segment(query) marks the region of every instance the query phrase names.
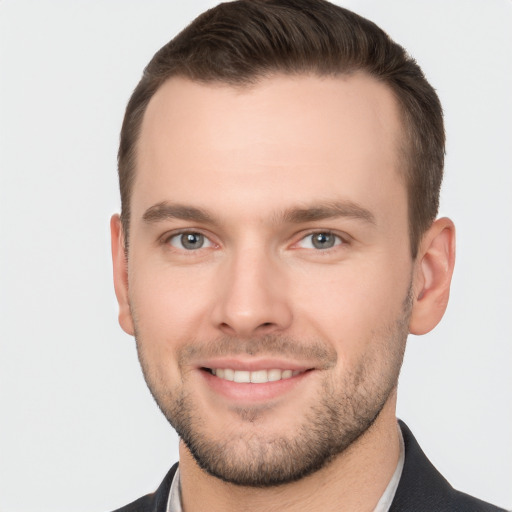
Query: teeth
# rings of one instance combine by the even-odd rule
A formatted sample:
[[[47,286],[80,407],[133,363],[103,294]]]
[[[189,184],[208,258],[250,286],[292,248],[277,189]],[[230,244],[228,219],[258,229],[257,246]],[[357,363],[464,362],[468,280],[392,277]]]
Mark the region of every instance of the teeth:
[[[251,372],[250,377],[250,381],[253,383],[264,383],[268,382],[268,374],[267,370],[258,370],[260,371],[255,371]]]
[[[234,371],[234,382],[241,383],[247,383],[251,382],[250,376],[251,372],[247,371]]]
[[[218,369],[211,369],[212,374],[222,379],[239,383],[262,383],[273,382],[285,379],[289,379],[293,376],[297,375],[302,372],[298,370],[285,370],[275,369],[251,371],[239,370],[216,368]]]
[[[282,377],[282,371],[277,369],[271,369],[273,370],[268,370],[268,381],[271,382],[280,380]]]

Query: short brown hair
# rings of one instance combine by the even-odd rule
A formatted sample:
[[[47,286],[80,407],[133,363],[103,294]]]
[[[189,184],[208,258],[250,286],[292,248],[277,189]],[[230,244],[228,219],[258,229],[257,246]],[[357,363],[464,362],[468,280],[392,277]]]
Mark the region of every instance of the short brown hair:
[[[130,198],[134,180],[137,143],[144,113],[151,98],[160,86],[171,77],[180,76],[203,83],[220,82],[235,86],[249,85],[275,73],[333,76],[362,71],[388,86],[397,99],[403,120],[405,164],[403,168],[408,195],[409,227],[412,256],[416,256],[419,241],[437,215],[444,163],[445,139],[441,104],[435,92],[414,60],[380,28],[370,21],[350,11],[323,0],[239,0],[221,4],[201,14],[186,28],[157,52],[147,66],[128,103],[121,132],[118,165],[122,208],[121,215],[126,245],[128,241],[130,213]]]

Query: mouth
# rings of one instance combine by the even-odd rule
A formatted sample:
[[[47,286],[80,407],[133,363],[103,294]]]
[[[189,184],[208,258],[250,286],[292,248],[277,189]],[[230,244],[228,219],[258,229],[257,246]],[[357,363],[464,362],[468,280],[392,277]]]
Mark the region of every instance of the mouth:
[[[220,379],[237,383],[245,383],[262,384],[289,379],[310,370],[297,370],[272,368],[270,369],[261,369],[253,371],[245,370],[240,370],[229,368],[202,368],[203,370]]]
[[[269,402],[283,397],[289,393],[297,392],[298,386],[316,372],[314,368],[297,364],[274,361],[244,361],[231,359],[226,361],[206,362],[196,367],[210,392],[231,404],[245,405]]]

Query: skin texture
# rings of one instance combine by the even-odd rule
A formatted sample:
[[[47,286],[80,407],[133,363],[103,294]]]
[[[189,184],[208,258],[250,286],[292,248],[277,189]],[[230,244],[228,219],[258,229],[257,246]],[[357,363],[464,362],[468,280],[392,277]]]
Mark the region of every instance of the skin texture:
[[[183,501],[187,510],[199,510],[207,502],[210,510],[231,510],[242,498],[248,510],[267,509],[270,505],[299,510],[313,506],[328,510],[372,510],[395,469],[398,453],[395,413],[396,386],[408,331],[419,335],[435,327],[445,311],[454,259],[454,227],[448,219],[438,219],[423,237],[417,259],[413,262],[409,245],[406,190],[400,174],[400,118],[394,98],[385,86],[360,73],[348,77],[274,76],[250,88],[236,89],[223,84],[199,84],[173,77],[153,96],[143,120],[133,195],[129,254],[126,260],[118,215],[111,220],[116,293],[120,304],[120,323],[125,331],[136,336],[140,360],[147,383],[161,409],[185,441],[180,448]],[[301,370],[293,379],[268,385],[227,383],[205,371],[204,367],[248,369],[275,368]],[[315,233],[326,233],[333,245],[324,249],[313,245]],[[183,234],[192,235],[192,249],[183,246]]]

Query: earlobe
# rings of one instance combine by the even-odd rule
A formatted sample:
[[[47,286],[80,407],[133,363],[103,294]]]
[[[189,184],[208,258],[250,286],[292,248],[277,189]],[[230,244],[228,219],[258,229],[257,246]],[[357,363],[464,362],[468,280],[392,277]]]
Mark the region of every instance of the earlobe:
[[[119,322],[123,330],[130,335],[134,334],[133,320],[129,303],[128,284],[128,274],[127,259],[125,250],[124,235],[120,218],[117,214],[112,216],[110,223],[111,231],[111,242],[113,266],[113,274],[115,291],[119,307]]]
[[[455,259],[455,228],[453,222],[447,218],[440,218],[435,221],[423,237],[419,249],[415,267],[414,284],[414,300],[409,327],[410,333],[419,335],[427,333],[439,323],[445,312],[448,302]]]

